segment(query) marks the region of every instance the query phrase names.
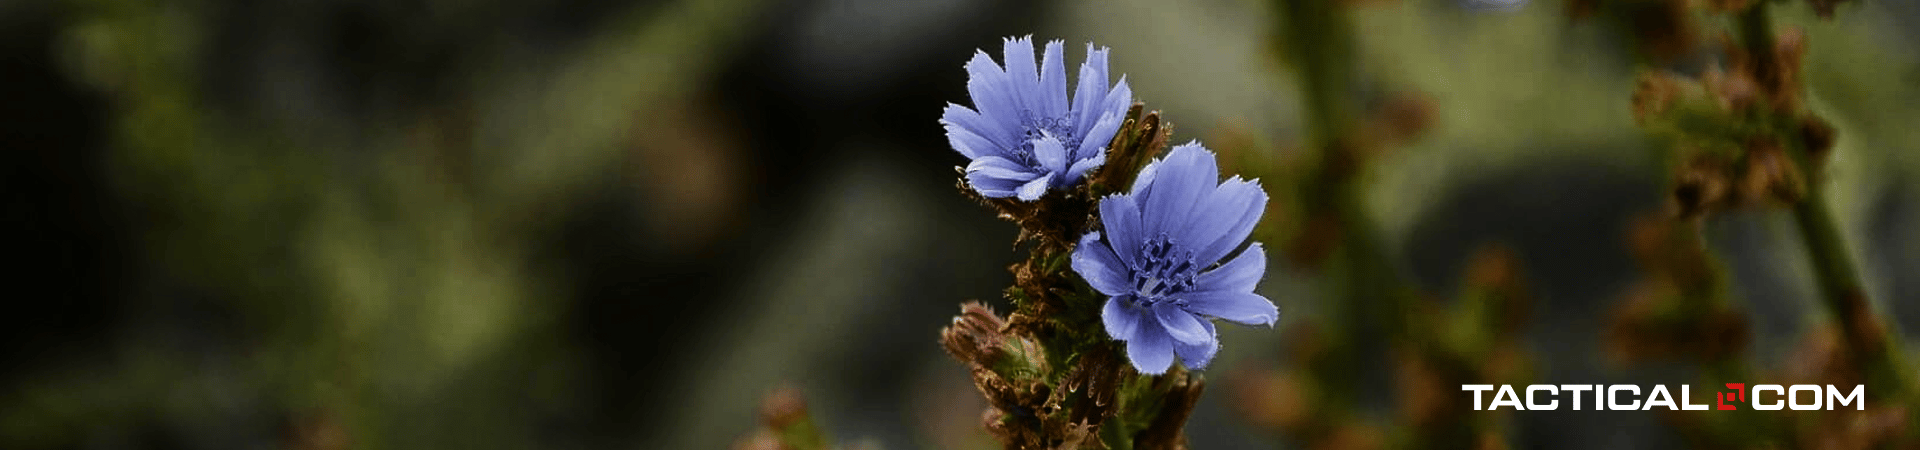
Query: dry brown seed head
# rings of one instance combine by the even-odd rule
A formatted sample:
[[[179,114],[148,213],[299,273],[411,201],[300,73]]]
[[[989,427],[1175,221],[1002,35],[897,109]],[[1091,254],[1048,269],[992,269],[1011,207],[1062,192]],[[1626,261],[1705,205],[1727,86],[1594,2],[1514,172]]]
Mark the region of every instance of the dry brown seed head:
[[[1681,93],[1683,80],[1676,74],[1662,72],[1643,74],[1638,78],[1631,102],[1634,115],[1637,122],[1644,125],[1652,118],[1663,114],[1670,109]]]
[[[775,429],[783,429],[801,421],[807,420],[808,410],[803,396],[797,388],[790,386],[782,386],[771,393],[764,399],[760,411],[763,422],[769,427]]]
[[[996,363],[998,359],[1007,356],[1007,338],[1004,333],[1006,322],[1002,320],[987,306],[978,302],[969,302],[962,305],[962,313],[954,318],[954,322],[942,331],[942,345],[949,354],[962,362],[970,365],[989,366]]]
[[[1638,46],[1641,53],[1657,63],[1668,63],[1674,61],[1697,48],[1699,38],[1696,24],[1685,0],[1666,0],[1650,3],[1627,3],[1626,17],[1629,28],[1638,41]]]
[[[1831,124],[1817,117],[1809,115],[1802,117],[1799,124],[1799,134],[1801,138],[1803,147],[1807,154],[1809,161],[1809,166],[1815,168],[1823,167],[1837,139],[1837,132]]]
[[[1777,142],[1770,139],[1757,139],[1749,143],[1746,161],[1747,165],[1740,182],[1744,203],[1754,204],[1773,201],[1785,204],[1795,203],[1804,195],[1805,187],[1798,170],[1794,163]]]
[[[1710,78],[1706,78],[1705,84],[1710,89],[1723,109],[1729,111],[1736,111],[1743,110],[1753,105],[1759,92],[1759,85],[1751,76],[1743,72],[1736,72],[1730,75],[1724,75],[1716,69],[1708,72]]]
[[[1758,79],[1768,84],[1763,86],[1773,98],[1773,106],[1776,111],[1785,114],[1795,114],[1801,109],[1800,76],[1802,70],[1806,45],[1806,37],[1804,31],[1797,27],[1787,27],[1776,33],[1772,59],[1773,67],[1764,68],[1770,73],[1758,73]]]
[[[1692,218],[1711,211],[1725,208],[1730,200],[1732,180],[1728,163],[1720,158],[1707,155],[1700,155],[1689,160],[1677,173],[1671,199],[1678,216],[1682,218]]]

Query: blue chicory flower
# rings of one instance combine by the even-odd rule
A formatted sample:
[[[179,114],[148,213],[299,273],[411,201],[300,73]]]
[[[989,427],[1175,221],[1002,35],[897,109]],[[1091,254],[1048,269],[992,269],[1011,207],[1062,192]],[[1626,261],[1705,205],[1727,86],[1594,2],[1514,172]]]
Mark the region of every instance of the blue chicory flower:
[[[1245,242],[1263,212],[1267,197],[1257,182],[1234,177],[1221,183],[1214,154],[1195,142],[1174,147],[1168,155],[1145,166],[1129,192],[1101,199],[1098,214],[1106,233],[1094,232],[1083,237],[1071,256],[1072,268],[1108,299],[1101,316],[1110,337],[1126,342],[1128,358],[1141,373],[1161,374],[1170,368],[1176,354],[1192,369],[1204,369],[1219,347],[1213,318],[1249,325],[1273,325],[1279,316],[1274,304],[1252,290],[1265,273],[1266,260],[1260,243],[1252,243],[1230,260],[1221,261]]]
[[[953,148],[972,161],[966,168],[967,181],[981,195],[992,198],[1016,197],[1024,201],[1035,201],[1050,188],[1064,188],[1079,182],[1087,171],[1105,163],[1105,149],[1117,131],[1134,99],[1124,77],[1110,89],[1107,83],[1107,50],[1088,45],[1087,57],[1081,66],[1075,93],[1069,103],[1061,41],[1048,42],[1040,65],[1036,68],[1031,37],[1005,39],[1003,51],[1004,69],[981,50],[965,65],[969,75],[968,87],[974,109],[949,103],[941,119]]]

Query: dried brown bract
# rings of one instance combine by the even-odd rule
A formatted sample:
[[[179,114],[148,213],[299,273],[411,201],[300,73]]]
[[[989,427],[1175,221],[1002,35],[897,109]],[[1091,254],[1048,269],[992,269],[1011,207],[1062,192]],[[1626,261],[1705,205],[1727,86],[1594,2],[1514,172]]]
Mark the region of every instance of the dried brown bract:
[[[989,416],[999,419],[987,428],[1004,442],[1028,442],[1038,439],[1035,425],[1041,420],[1040,413],[1050,392],[1037,376],[1044,371],[1044,358],[1039,347],[1017,336],[1008,334],[1009,323],[1001,319],[986,306],[976,302],[970,302],[962,306],[962,312],[951,325],[942,331],[942,344],[950,354],[968,366],[975,385],[992,406]]]
[[[1684,219],[1698,218],[1708,213],[1758,206],[1788,206],[1800,201],[1806,194],[1806,179],[1792,158],[1774,137],[1756,137],[1748,140],[1736,156],[1700,151],[1687,151],[1692,154],[1676,171],[1670,194],[1670,204],[1675,216]]]
[[[1647,216],[1635,221],[1629,233],[1628,242],[1646,277],[1634,285],[1610,315],[1605,338],[1608,354],[1617,361],[1632,362],[1680,357],[1696,357],[1709,360],[1731,357],[1744,349],[1748,343],[1750,326],[1745,316],[1729,306],[1723,297],[1725,278],[1713,261],[1700,235],[1699,221],[1677,221],[1657,216]]]
[[[1162,120],[1158,111],[1146,112],[1142,103],[1136,103],[1130,109],[1127,118],[1109,146],[1109,152],[1106,164],[1090,173],[1086,185],[1095,197],[1127,189],[1132,183],[1134,177],[1144,165],[1168,146],[1173,127]]]
[[[1015,344],[1005,332],[1007,324],[987,306],[978,302],[969,302],[962,305],[962,311],[948,328],[942,329],[942,345],[950,355],[964,363],[987,367],[995,366],[1012,357]],[[1016,349],[1023,352],[1028,349]]]
[[[1639,52],[1657,63],[1673,62],[1698,48],[1700,33],[1689,9],[1687,0],[1655,0],[1650,1],[1625,1],[1620,3],[1624,13],[1623,19],[1637,41]]]
[[[1666,113],[1683,93],[1689,81],[1677,74],[1669,72],[1643,73],[1636,81],[1636,87],[1631,99],[1633,112],[1636,122],[1644,125],[1654,118]]]
[[[831,448],[824,433],[812,420],[804,398],[798,389],[790,386],[783,386],[768,394],[760,406],[760,426],[734,443],[732,448],[736,450],[826,450]]]
[[[1721,71],[1717,68],[1712,68],[1704,72],[1700,82],[1706,87],[1722,111],[1743,111],[1753,106],[1759,93],[1760,86],[1750,75],[1744,72],[1734,72],[1730,74]]]
[[[1798,114],[1802,111],[1801,88],[1802,70],[1806,48],[1806,33],[1798,27],[1788,27],[1778,32],[1772,49],[1773,55],[1767,60],[1773,65],[1756,72],[1756,77],[1765,84],[1762,88],[1767,90],[1771,97],[1775,111],[1785,114]]]
[[[1733,177],[1732,163],[1724,158],[1712,155],[1699,155],[1686,161],[1676,172],[1670,198],[1672,209],[1679,218],[1697,218],[1708,212],[1725,209],[1735,204],[1732,193]]]
[[[1164,393],[1160,400],[1160,408],[1155,417],[1149,425],[1135,436],[1134,447],[1142,449],[1165,449],[1178,450],[1187,448],[1183,427],[1187,420],[1191,415],[1204,388],[1204,382],[1200,376],[1183,370],[1177,370],[1157,378],[1155,382],[1154,391]]]
[[[1806,153],[1811,167],[1823,167],[1835,144],[1837,132],[1831,124],[1824,120],[1814,116],[1808,115],[1802,117],[1798,128],[1802,146]]]
[[[1114,346],[1105,346],[1082,355],[1078,362],[1064,378],[1052,401],[1056,403],[1071,403],[1079,405],[1066,420],[1073,424],[1097,425],[1116,413],[1120,401],[1118,390],[1122,380],[1138,375]]]
[[[975,191],[962,176],[957,185],[962,194],[980,203],[996,209],[998,218],[1019,224],[1021,231],[1015,241],[1015,245],[1025,242],[1033,242],[1043,251],[1064,251],[1070,248],[1077,238],[1086,231],[1094,201],[1087,196],[1084,188],[1049,193],[1034,201],[1023,201],[1013,198],[987,198]]]
[[[1769,202],[1788,205],[1798,202],[1806,193],[1805,181],[1791,158],[1777,142],[1767,139],[1756,139],[1749,143],[1746,158],[1746,166],[1741,175],[1740,188],[1743,202],[1750,204]]]

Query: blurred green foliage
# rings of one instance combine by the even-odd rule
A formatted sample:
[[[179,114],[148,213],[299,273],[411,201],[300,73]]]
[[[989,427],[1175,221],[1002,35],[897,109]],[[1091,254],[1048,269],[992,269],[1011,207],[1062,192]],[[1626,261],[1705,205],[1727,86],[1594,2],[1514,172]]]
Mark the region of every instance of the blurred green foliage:
[[[210,108],[201,84],[210,17],[201,1],[72,0],[60,5],[71,16],[59,49],[69,74],[110,97],[113,117],[112,172],[147,226],[139,231],[149,273],[134,314],[159,314],[164,299],[190,292],[241,311],[240,348],[209,354],[138,326],[119,331],[113,353],[72,356],[74,363],[35,374],[0,407],[0,443],[28,448],[84,441],[100,430],[156,419],[184,430],[220,430],[262,411],[294,411],[288,434],[264,439],[317,448],[528,448],[548,443],[530,419],[570,408],[579,357],[561,343],[547,299],[559,290],[547,268],[530,266],[526,239],[547,229],[570,195],[626,165],[648,164],[657,147],[639,144],[675,132],[653,112],[684,103],[713,80],[719,55],[737,47],[764,4],[749,0],[687,0],[627,11],[564,55],[542,55],[535,66],[504,58],[469,77],[455,106],[385,122],[367,119],[363,136],[309,139],[297,123],[266,123]],[[1365,207],[1395,246],[1444,194],[1482,176],[1568,162],[1641,175],[1664,169],[1630,113],[1634,64],[1612,28],[1567,20],[1561,1],[1539,1],[1513,14],[1474,14],[1439,1],[1403,1],[1360,9],[1352,16],[1362,78],[1431,95],[1440,119],[1423,140],[1380,159],[1364,184]],[[1064,2],[1057,26],[1073,41],[1092,40],[1115,48],[1116,71],[1130,72],[1143,100],[1169,111],[1184,140],[1236,127],[1253,128],[1261,144],[1298,139],[1302,128],[1295,85],[1268,75],[1287,68],[1258,43],[1273,12],[1267,2],[1203,2],[1199,6],[1138,2]],[[1901,45],[1896,16],[1869,1],[1826,22],[1803,8],[1780,8],[1775,20],[1808,31],[1808,103],[1842,135],[1829,170],[1838,214],[1846,230],[1861,230],[1868,203],[1895,185],[1912,186],[1920,170],[1920,48]],[[1315,310],[1305,288],[1278,286],[1287,301]],[[1920,254],[1920,248],[1879,248],[1855,238],[1859,251]],[[695,424],[721,416],[710,406],[681,421]],[[1205,27],[1220,16],[1242,16],[1238,26]],[[1920,230],[1906,230],[1908,246],[1920,246]],[[1242,358],[1256,349],[1229,347]]]
[[[410,117],[399,123],[367,123],[367,138],[296,140],[298,123],[257,124],[211,108],[201,83],[209,6],[196,2],[77,0],[64,5],[74,18],[59,49],[70,73],[112,98],[112,172],[150,227],[140,230],[153,273],[137,313],[152,313],[183,290],[241,310],[240,348],[212,353],[133,326],[108,355],[73,355],[74,364],[31,377],[19,400],[0,408],[0,438],[27,448],[88,441],[89,435],[154,419],[214,435],[236,417],[268,417],[259,429],[287,431],[264,440],[302,448],[526,448],[544,444],[534,419],[568,406],[579,362],[555,334],[550,273],[526,265],[529,234],[544,228],[570,193],[630,157],[634,143],[665,132],[635,113],[678,101],[710,77],[718,60],[701,55],[732,47],[755,10],[751,1],[685,1],[658,8],[636,8],[548,68],[501,66],[473,76],[464,100],[466,123],[444,117]],[[282,411],[291,411],[291,424],[270,423]]]

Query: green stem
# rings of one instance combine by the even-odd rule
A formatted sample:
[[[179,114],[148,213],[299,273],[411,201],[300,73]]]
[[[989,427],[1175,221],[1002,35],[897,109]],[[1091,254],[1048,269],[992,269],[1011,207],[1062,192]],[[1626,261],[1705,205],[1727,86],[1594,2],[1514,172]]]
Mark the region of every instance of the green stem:
[[[1306,109],[1310,148],[1319,152],[1318,168],[1313,175],[1300,181],[1303,195],[1309,203],[1332,201],[1335,205],[1311,204],[1307,207],[1314,214],[1337,207],[1337,219],[1344,229],[1358,208],[1345,207],[1352,185],[1342,180],[1329,180],[1332,161],[1345,157],[1336,147],[1352,120],[1344,105],[1346,56],[1350,53],[1345,18],[1330,0],[1277,0],[1284,18],[1277,48],[1284,50],[1296,69]],[[1359,277],[1359,267],[1347,267],[1341,290],[1352,296],[1328,306],[1331,322],[1339,325],[1328,337],[1333,348],[1323,355],[1328,359],[1312,365],[1311,372],[1324,396],[1326,411],[1343,411],[1351,407],[1358,387],[1347,373],[1357,373],[1356,352],[1347,350],[1356,344],[1354,337],[1364,337],[1364,317],[1356,305],[1366,304],[1356,288],[1365,284]],[[1353,247],[1343,241],[1342,252],[1350,254]],[[1356,233],[1343,232],[1343,240],[1351,241]],[[1353,261],[1353,257],[1343,257],[1340,261]]]
[[[1402,321],[1414,297],[1412,287],[1398,276],[1375,222],[1364,209],[1362,176],[1364,157],[1352,141],[1358,122],[1352,99],[1354,41],[1352,25],[1340,2],[1333,0],[1281,0],[1277,2],[1285,19],[1279,48],[1287,52],[1298,71],[1310,134],[1310,148],[1318,151],[1317,168],[1302,187],[1310,210],[1333,214],[1342,232],[1337,258],[1342,299],[1329,307],[1333,322],[1341,325],[1330,338],[1335,349],[1328,352],[1325,364],[1314,364],[1314,377],[1323,390],[1329,411],[1344,411],[1351,408],[1360,387],[1350,374],[1364,372],[1363,361],[1353,355],[1369,354],[1360,348],[1379,348],[1409,329]]]
[[[1826,187],[1818,178],[1819,165],[1800,142],[1798,132],[1789,121],[1780,125],[1794,163],[1808,181],[1805,197],[1794,206],[1793,214],[1814,270],[1824,305],[1837,319],[1849,351],[1860,365],[1867,383],[1874,385],[1873,389],[1892,398],[1903,396],[1910,389],[1902,372],[1895,345],[1871,309],[1861,276],[1854,262],[1826,195]],[[1767,2],[1759,2],[1737,17],[1737,26],[1756,69],[1756,76],[1763,85],[1770,85],[1781,76],[1774,61],[1774,40]]]
[[[1352,283],[1348,293],[1362,304],[1379,307],[1367,312],[1394,313],[1410,298],[1410,286],[1397,276],[1376,224],[1364,209],[1362,178],[1363,156],[1351,140],[1358,122],[1350,97],[1352,75],[1353,43],[1352,26],[1337,0],[1285,0],[1279,2],[1287,18],[1285,47],[1292,55],[1299,70],[1310,129],[1312,148],[1319,150],[1319,179],[1307,181],[1325,186],[1326,191],[1321,191],[1342,228],[1342,251]]]
[[[1344,139],[1355,120],[1344,97],[1349,91],[1346,81],[1350,79],[1349,61],[1352,54],[1351,26],[1335,0],[1279,0],[1279,4],[1286,18],[1283,48],[1290,52],[1299,71],[1308,109],[1307,120],[1318,148],[1327,149],[1337,140]]]
[[[1753,5],[1736,17],[1736,27],[1741,36],[1745,51],[1752,58],[1760,79],[1756,80],[1767,86],[1770,78],[1779,75],[1773,70],[1774,55],[1773,48],[1775,43],[1768,6],[1764,0]]]
[[[1853,262],[1825,195],[1825,189],[1815,184],[1808,187],[1807,197],[1794,207],[1793,214],[1815,272],[1824,304],[1838,321],[1850,350],[1858,352],[1870,381],[1878,384],[1875,388],[1895,395],[1907,389],[1897,372],[1896,359],[1892,352],[1893,347],[1878,319],[1871,311],[1860,276]]]

